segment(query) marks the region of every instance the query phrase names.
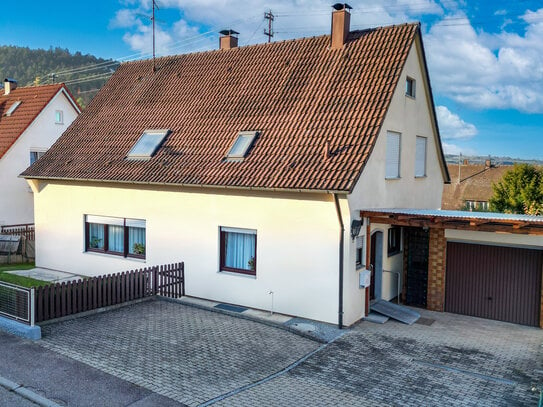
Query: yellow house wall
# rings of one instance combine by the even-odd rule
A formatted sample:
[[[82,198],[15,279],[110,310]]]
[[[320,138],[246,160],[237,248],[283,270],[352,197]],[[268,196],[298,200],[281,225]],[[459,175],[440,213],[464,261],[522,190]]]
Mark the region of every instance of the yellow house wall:
[[[339,224],[332,196],[325,194],[295,194],[244,192],[210,189],[185,189],[169,187],[130,187],[87,185],[63,183],[39,184],[40,193],[35,194],[36,221],[36,265],[89,276],[111,273],[148,266],[181,261],[185,262],[187,295],[267,310],[271,307],[270,291],[274,292],[274,311],[333,323],[337,323],[338,301],[338,260]],[[85,214],[142,219],[146,219],[146,260],[142,261],[103,254],[85,252],[84,220]],[[257,229],[257,276],[253,277],[219,271],[219,226]]]

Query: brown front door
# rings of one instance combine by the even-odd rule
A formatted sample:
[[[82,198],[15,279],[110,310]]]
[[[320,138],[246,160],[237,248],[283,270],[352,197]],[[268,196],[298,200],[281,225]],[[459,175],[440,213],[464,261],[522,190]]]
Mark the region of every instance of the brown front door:
[[[543,251],[530,249],[447,242],[447,256],[445,311],[461,314],[504,321],[533,326],[539,326],[539,319],[541,304],[541,286],[543,263]]]

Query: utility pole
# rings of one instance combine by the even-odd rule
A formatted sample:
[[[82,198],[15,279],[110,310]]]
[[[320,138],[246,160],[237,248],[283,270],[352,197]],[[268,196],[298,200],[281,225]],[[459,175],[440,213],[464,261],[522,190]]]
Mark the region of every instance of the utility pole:
[[[155,55],[155,8],[159,10],[156,0],[153,0],[152,3],[152,36],[153,60],[153,72],[156,72]]]
[[[271,41],[271,38],[274,36],[273,27],[274,16],[271,10],[271,8],[269,11],[264,13],[264,19],[268,19],[268,28],[267,32],[264,28],[264,33],[268,38],[268,43],[272,42]]]

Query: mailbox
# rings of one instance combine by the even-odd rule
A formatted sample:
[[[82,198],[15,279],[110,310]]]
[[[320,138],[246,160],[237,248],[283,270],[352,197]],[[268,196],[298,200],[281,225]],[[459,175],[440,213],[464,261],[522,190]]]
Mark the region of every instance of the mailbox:
[[[359,288],[366,288],[370,286],[371,282],[371,271],[369,270],[366,269],[359,271]]]

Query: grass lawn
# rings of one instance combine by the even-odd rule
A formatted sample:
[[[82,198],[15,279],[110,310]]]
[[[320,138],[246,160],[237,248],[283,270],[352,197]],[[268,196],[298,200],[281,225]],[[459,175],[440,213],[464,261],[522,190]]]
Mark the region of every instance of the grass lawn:
[[[16,270],[26,270],[31,269],[36,267],[33,263],[24,263],[22,264],[18,264],[0,265],[0,281],[9,283],[25,287],[34,287],[46,285],[50,284],[50,282],[35,279],[22,276],[19,276],[8,273],[5,271]]]

